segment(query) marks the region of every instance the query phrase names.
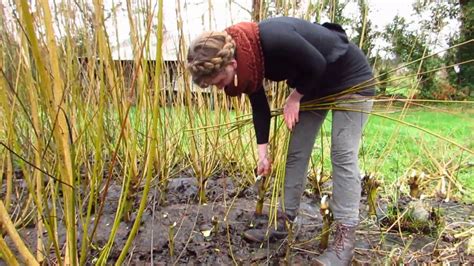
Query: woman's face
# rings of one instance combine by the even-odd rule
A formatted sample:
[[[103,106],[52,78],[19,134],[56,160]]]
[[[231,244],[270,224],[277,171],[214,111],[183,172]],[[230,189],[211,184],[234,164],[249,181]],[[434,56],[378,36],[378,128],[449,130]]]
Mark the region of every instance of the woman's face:
[[[212,85],[216,86],[218,89],[222,89],[233,82],[234,76],[236,73],[237,64],[235,60],[233,60],[228,64],[216,75],[207,79],[204,79],[202,83],[204,87],[208,87],[206,86]]]

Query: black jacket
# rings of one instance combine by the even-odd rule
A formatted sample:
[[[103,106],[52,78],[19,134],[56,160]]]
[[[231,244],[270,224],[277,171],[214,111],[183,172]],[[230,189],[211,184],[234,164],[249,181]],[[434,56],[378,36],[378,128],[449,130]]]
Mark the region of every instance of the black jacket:
[[[260,39],[264,60],[264,78],[274,81],[286,81],[289,87],[295,88],[298,92],[304,95],[302,101],[319,98],[337,93],[373,78],[372,71],[364,54],[355,44],[349,42],[345,33],[338,24],[325,24],[321,25],[296,18],[286,17],[279,17],[260,21],[259,26]],[[253,117],[258,144],[268,143],[270,119],[270,111],[264,90],[260,89],[249,96],[253,111]],[[364,95],[374,95],[375,91],[372,85],[358,93]]]

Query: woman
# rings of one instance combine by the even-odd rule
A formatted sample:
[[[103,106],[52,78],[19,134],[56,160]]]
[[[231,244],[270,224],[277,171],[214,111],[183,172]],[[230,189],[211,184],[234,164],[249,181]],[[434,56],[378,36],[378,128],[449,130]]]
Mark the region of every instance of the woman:
[[[316,136],[327,114],[327,110],[311,111],[300,111],[300,103],[336,94],[363,83],[368,84],[373,79],[372,71],[365,56],[357,46],[349,42],[343,29],[337,24],[325,24],[321,25],[290,17],[279,17],[265,20],[258,23],[245,22],[234,25],[221,32],[206,32],[195,39],[188,49],[187,66],[195,83],[202,87],[213,85],[232,97],[246,93],[251,103],[258,147],[258,158],[257,175],[268,175],[271,170],[271,161],[268,155],[268,142],[270,122],[270,110],[262,84],[263,78],[274,81],[286,81],[289,87],[294,88],[286,100],[284,107],[284,120],[291,133],[289,148],[287,157],[283,207],[286,221],[294,221],[297,215],[301,197],[304,189],[308,164]],[[333,171],[333,196],[330,206],[336,222],[335,240],[324,254],[316,259],[321,265],[332,264],[349,264],[353,255],[355,236],[355,229],[359,221],[360,181],[358,163],[359,142],[362,130],[373,103],[366,98],[374,95],[373,85],[367,85],[355,93],[345,95],[339,98],[332,113],[332,134],[331,156]],[[265,234],[263,228],[246,231],[245,238],[256,241],[265,241]],[[269,238],[277,238],[286,236],[285,226],[280,226],[278,230],[271,231]],[[342,98],[352,101],[341,102]]]

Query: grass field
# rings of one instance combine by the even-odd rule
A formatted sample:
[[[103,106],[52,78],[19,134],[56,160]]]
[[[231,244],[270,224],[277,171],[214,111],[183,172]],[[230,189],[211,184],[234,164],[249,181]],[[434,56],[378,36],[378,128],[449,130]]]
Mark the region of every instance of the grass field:
[[[362,172],[374,172],[379,174],[387,184],[393,183],[413,170],[422,171],[435,177],[440,177],[445,169],[451,174],[468,190],[474,190],[474,172],[472,155],[453,143],[472,151],[474,147],[474,142],[472,135],[474,128],[474,112],[469,104],[456,104],[416,107],[411,107],[402,112],[402,106],[388,106],[382,103],[377,103],[374,108],[365,128],[360,153],[360,167]],[[325,164],[323,168],[328,173],[330,168],[329,151],[330,146],[331,114],[328,115],[323,127],[323,131],[316,140],[313,155],[313,168],[320,168],[321,157]],[[254,133],[253,126],[242,128],[243,134],[239,135],[243,142],[252,147],[254,143]],[[229,130],[225,127],[216,128],[222,145],[229,145],[225,137]],[[165,109],[169,116],[176,120],[186,121],[184,113],[178,114],[171,109]],[[215,123],[224,123],[225,121],[218,119],[211,113],[210,128]],[[284,138],[275,142],[275,149],[282,149]],[[143,123],[135,123],[136,130],[143,131]],[[190,149],[186,143],[182,145],[184,151]],[[231,111],[229,114],[234,120],[236,115]],[[282,125],[277,131],[287,130]],[[196,130],[197,134],[203,133],[202,130]],[[283,117],[279,116],[278,120],[279,124]],[[136,114],[136,110],[132,110],[132,114]],[[324,142],[320,142],[322,134]],[[180,131],[177,129],[169,131]],[[189,129],[189,125],[184,126]]]
[[[439,106],[421,107],[411,107],[403,114],[394,107],[388,108],[381,104],[377,104],[365,128],[360,154],[361,171],[374,172],[381,176],[386,184],[394,183],[402,177],[408,174],[413,170],[423,171],[433,177],[440,177],[446,170],[468,190],[474,190],[474,172],[472,155],[446,140],[439,138],[443,137],[471,151],[474,147],[474,140],[472,134],[474,127],[474,111],[467,105],[458,105],[454,107]],[[329,115],[323,126],[323,144],[320,140],[316,141],[313,161],[320,161],[322,155],[324,158],[324,169],[329,169],[330,165],[329,156],[329,143],[331,116]],[[324,154],[321,153],[320,145],[324,146]],[[424,131],[428,131],[440,136],[435,136]],[[472,201],[472,196],[467,196],[467,200]]]

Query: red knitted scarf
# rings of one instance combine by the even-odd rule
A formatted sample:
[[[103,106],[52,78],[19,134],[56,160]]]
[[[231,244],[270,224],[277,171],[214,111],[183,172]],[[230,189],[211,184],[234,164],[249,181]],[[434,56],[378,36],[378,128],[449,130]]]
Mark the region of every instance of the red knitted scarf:
[[[225,93],[230,96],[237,96],[242,93],[251,94],[261,88],[264,75],[264,64],[263,55],[260,42],[259,33],[259,29],[257,23],[251,22],[242,22],[229,27],[225,31],[232,37],[236,44],[236,53],[235,55],[237,63],[237,75],[238,85],[236,86],[232,83],[225,87]]]

